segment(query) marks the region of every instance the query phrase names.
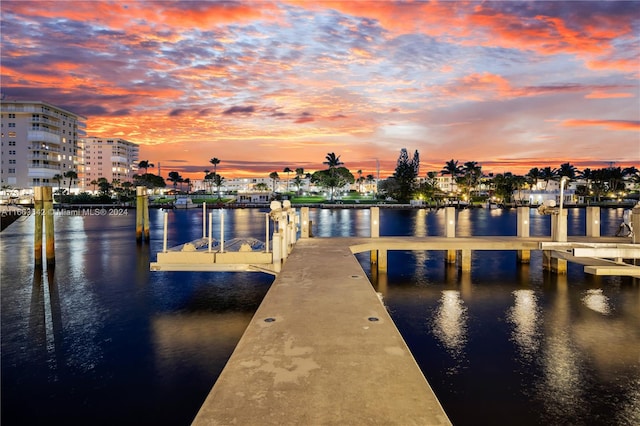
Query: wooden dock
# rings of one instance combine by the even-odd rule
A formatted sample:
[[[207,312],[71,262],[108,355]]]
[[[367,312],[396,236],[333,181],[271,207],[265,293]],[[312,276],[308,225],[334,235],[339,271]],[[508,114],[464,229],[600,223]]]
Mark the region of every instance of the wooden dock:
[[[298,241],[195,419],[193,425],[447,425],[451,423],[367,277],[352,253],[349,239],[303,239]]]

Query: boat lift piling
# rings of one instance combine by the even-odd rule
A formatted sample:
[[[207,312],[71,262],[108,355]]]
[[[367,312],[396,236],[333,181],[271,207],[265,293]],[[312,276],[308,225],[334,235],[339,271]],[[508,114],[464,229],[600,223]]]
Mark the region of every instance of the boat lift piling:
[[[34,262],[37,269],[42,269],[43,226],[44,221],[44,233],[46,237],[46,260],[47,268],[52,269],[55,267],[55,242],[54,221],[53,198],[52,187],[34,187],[34,208],[35,212],[34,247]]]
[[[148,206],[148,196],[146,192],[147,190],[145,186],[136,186],[136,240],[138,244],[142,243],[144,234],[144,241],[149,242],[150,240],[150,224]]]

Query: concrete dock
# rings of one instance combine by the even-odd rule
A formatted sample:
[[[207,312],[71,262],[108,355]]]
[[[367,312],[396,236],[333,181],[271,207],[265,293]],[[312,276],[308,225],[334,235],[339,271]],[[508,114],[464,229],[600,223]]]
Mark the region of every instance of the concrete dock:
[[[451,423],[397,329],[350,248],[349,240],[331,239],[303,239],[298,241],[195,419],[193,425],[447,425]]]

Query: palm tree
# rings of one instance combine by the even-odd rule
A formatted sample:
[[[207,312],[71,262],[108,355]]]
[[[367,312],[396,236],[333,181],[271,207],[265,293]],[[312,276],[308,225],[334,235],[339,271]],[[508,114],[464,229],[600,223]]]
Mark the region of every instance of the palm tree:
[[[224,177],[221,176],[217,174],[215,174],[213,180],[214,185],[217,187],[217,192],[218,200],[221,200],[220,189],[224,181]]]
[[[53,176],[52,179],[53,180],[58,182],[58,192],[60,195],[61,197],[61,183],[64,178],[64,176],[60,174],[57,174]]]
[[[68,193],[71,194],[71,186],[74,181],[75,180],[79,177],[78,176],[76,172],[72,170],[65,172],[64,175],[65,178],[69,179]]]
[[[541,170],[541,173],[542,177],[545,181],[545,192],[546,190],[549,182],[557,177],[557,169],[553,169],[550,167],[545,167],[545,168]]]
[[[257,183],[254,187],[255,190],[260,191],[266,191],[269,189],[268,185],[263,182],[259,182],[261,183]]]
[[[451,175],[450,192],[453,192],[453,183],[455,182],[458,175],[462,174],[463,170],[462,166],[458,166],[458,161],[451,159],[450,161],[446,162],[445,167],[440,171],[441,175],[447,174]]]
[[[363,176],[362,178],[362,173],[363,173],[361,169],[360,169],[356,172],[358,175],[357,181],[358,185],[358,192],[361,193],[362,191],[362,184],[364,180]]]
[[[217,173],[217,165],[222,161],[215,157],[213,158],[211,158],[209,162],[214,165],[214,175],[218,174]]]
[[[145,169],[145,174],[149,173],[148,172],[148,168],[153,167],[154,167],[154,164],[151,163],[147,160],[143,160],[138,163],[138,168],[141,169]]]
[[[574,166],[567,162],[568,163],[563,163],[557,171],[557,176],[561,178],[566,176],[567,177],[568,177],[570,181],[575,179],[577,174],[579,174],[579,170]]]
[[[182,177],[180,175],[177,171],[170,171],[167,180],[173,182],[174,190],[174,198],[177,199],[177,187],[178,183],[182,181]]]
[[[530,185],[531,186],[537,188],[538,181],[542,178],[542,175],[541,170],[536,167],[535,168],[531,168],[525,177],[527,178]]]
[[[465,162],[462,171],[464,175],[465,184],[467,192],[467,198],[470,202],[471,196],[471,192],[472,188],[475,188],[480,181],[480,179],[482,176],[481,166],[479,166],[477,162],[473,161],[468,161],[470,162]]]
[[[335,153],[331,152],[326,155],[326,161],[322,164],[328,165],[329,169],[333,169],[338,167],[344,164],[344,163],[340,161],[340,156],[336,156]]]
[[[96,186],[97,186],[99,182],[98,181],[94,179],[90,183],[93,187],[93,191],[95,194],[96,190]]]
[[[287,174],[286,187],[286,191],[288,194],[289,190],[289,173],[291,173],[294,171],[289,168],[290,167],[285,167],[282,172]]]
[[[105,177],[99,177],[97,181],[97,184],[99,188],[101,193],[104,195],[109,195],[110,190],[112,186]]]
[[[301,186],[302,186],[304,182],[301,177],[300,175],[296,175],[293,180],[294,185],[296,185],[297,189],[296,195],[297,194],[299,197]]]
[[[276,190],[276,181],[279,180],[279,176],[277,172],[276,171],[269,173],[269,178],[272,179],[273,183],[273,191],[275,194]]]

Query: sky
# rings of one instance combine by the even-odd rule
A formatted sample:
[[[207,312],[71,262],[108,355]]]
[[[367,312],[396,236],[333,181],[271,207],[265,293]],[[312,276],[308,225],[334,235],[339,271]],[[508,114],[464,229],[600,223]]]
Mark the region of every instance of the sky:
[[[484,172],[526,174],[532,167],[557,167],[568,161],[579,169],[640,166],[640,2],[565,1],[440,2],[378,1],[45,1],[1,0],[1,91],[6,100],[42,100],[87,117],[87,136],[122,138],[140,144],[140,159],[161,166],[162,176],[177,170],[183,177],[202,178],[204,170],[213,170],[210,158],[221,159],[217,169],[223,177],[266,177],[271,172],[302,167],[307,171],[323,169],[326,153],[334,152],[348,169],[384,178],[393,173],[401,148],[420,154],[420,175],[442,170],[448,160],[479,162]]]

